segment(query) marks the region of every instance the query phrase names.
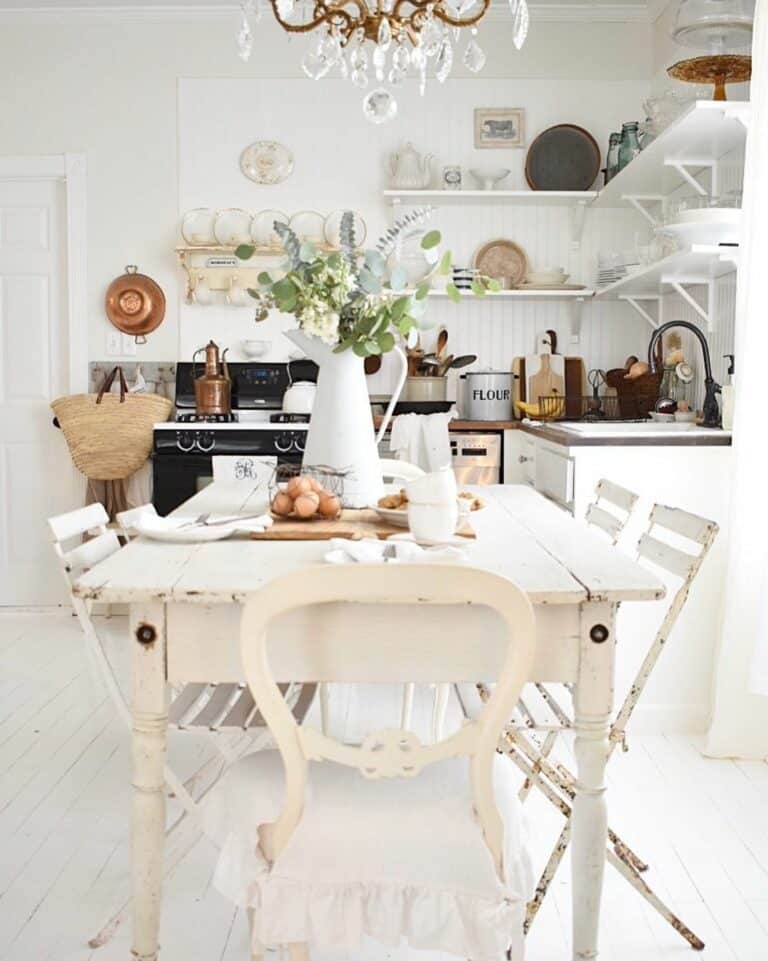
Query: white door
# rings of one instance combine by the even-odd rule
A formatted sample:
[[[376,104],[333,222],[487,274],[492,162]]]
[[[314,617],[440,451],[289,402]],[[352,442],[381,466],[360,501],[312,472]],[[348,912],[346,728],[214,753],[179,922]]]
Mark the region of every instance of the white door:
[[[64,601],[63,580],[55,562],[46,523],[47,517],[82,504],[83,483],[71,462],[63,436],[52,424],[51,400],[68,392],[69,360],[66,277],[66,227],[64,182],[53,180],[7,181],[0,181],[0,605],[51,605]]]

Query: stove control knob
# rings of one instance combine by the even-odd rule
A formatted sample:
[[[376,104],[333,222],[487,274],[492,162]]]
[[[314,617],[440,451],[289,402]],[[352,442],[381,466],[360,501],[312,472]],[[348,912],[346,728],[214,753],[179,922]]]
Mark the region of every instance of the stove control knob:
[[[192,451],[195,445],[195,439],[192,433],[188,431],[179,431],[176,435],[176,445],[178,450],[185,453]]]
[[[295,450],[300,453],[303,453],[305,449],[306,438],[306,434],[303,432],[297,432],[294,437],[294,441],[293,442]]]
[[[287,432],[277,433],[274,439],[274,445],[276,450],[280,453],[286,453],[290,450],[292,442],[291,434]]]
[[[199,452],[207,453],[213,450],[215,446],[215,439],[213,433],[209,431],[205,431],[198,433],[196,442]]]

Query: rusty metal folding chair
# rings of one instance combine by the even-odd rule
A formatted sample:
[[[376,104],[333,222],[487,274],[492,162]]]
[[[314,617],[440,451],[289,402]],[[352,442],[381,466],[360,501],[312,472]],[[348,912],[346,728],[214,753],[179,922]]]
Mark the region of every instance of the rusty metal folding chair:
[[[648,531],[641,536],[637,550],[638,559],[660,568],[679,582],[662,622],[615,717],[609,733],[609,757],[618,743],[627,751],[626,728],[684,606],[695,578],[718,533],[718,525],[698,515],[656,504],[650,514]],[[576,781],[575,775],[565,766],[549,758],[555,739],[572,725],[570,716],[543,685],[535,685],[541,704],[519,701],[516,714],[501,738],[499,748],[526,776],[519,796],[524,800],[535,785],[564,816],[566,821],[542,873],[527,911],[526,931],[530,928],[566,851],[571,839],[571,811]],[[610,827],[606,859],[694,949],[701,950],[705,945],[651,889],[641,875],[649,868]],[[465,714],[469,715],[466,691],[456,690]],[[488,688],[478,684],[481,700],[488,697]]]

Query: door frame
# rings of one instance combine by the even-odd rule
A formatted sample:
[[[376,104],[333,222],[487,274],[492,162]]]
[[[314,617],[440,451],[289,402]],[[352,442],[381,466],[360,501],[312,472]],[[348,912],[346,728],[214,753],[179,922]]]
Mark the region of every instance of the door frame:
[[[0,181],[22,180],[35,181],[62,181],[65,186],[65,199],[67,300],[68,362],[68,393],[88,392],[87,275],[86,154],[66,153],[54,155],[26,156],[0,156]]]

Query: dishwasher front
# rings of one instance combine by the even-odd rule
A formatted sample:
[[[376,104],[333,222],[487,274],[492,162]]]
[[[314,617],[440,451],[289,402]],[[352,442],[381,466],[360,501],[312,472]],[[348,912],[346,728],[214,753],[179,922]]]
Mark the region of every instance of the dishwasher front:
[[[503,454],[502,450],[503,438],[502,433],[460,433],[450,432],[450,442],[453,467],[458,485],[471,485],[498,484],[503,482]]]

